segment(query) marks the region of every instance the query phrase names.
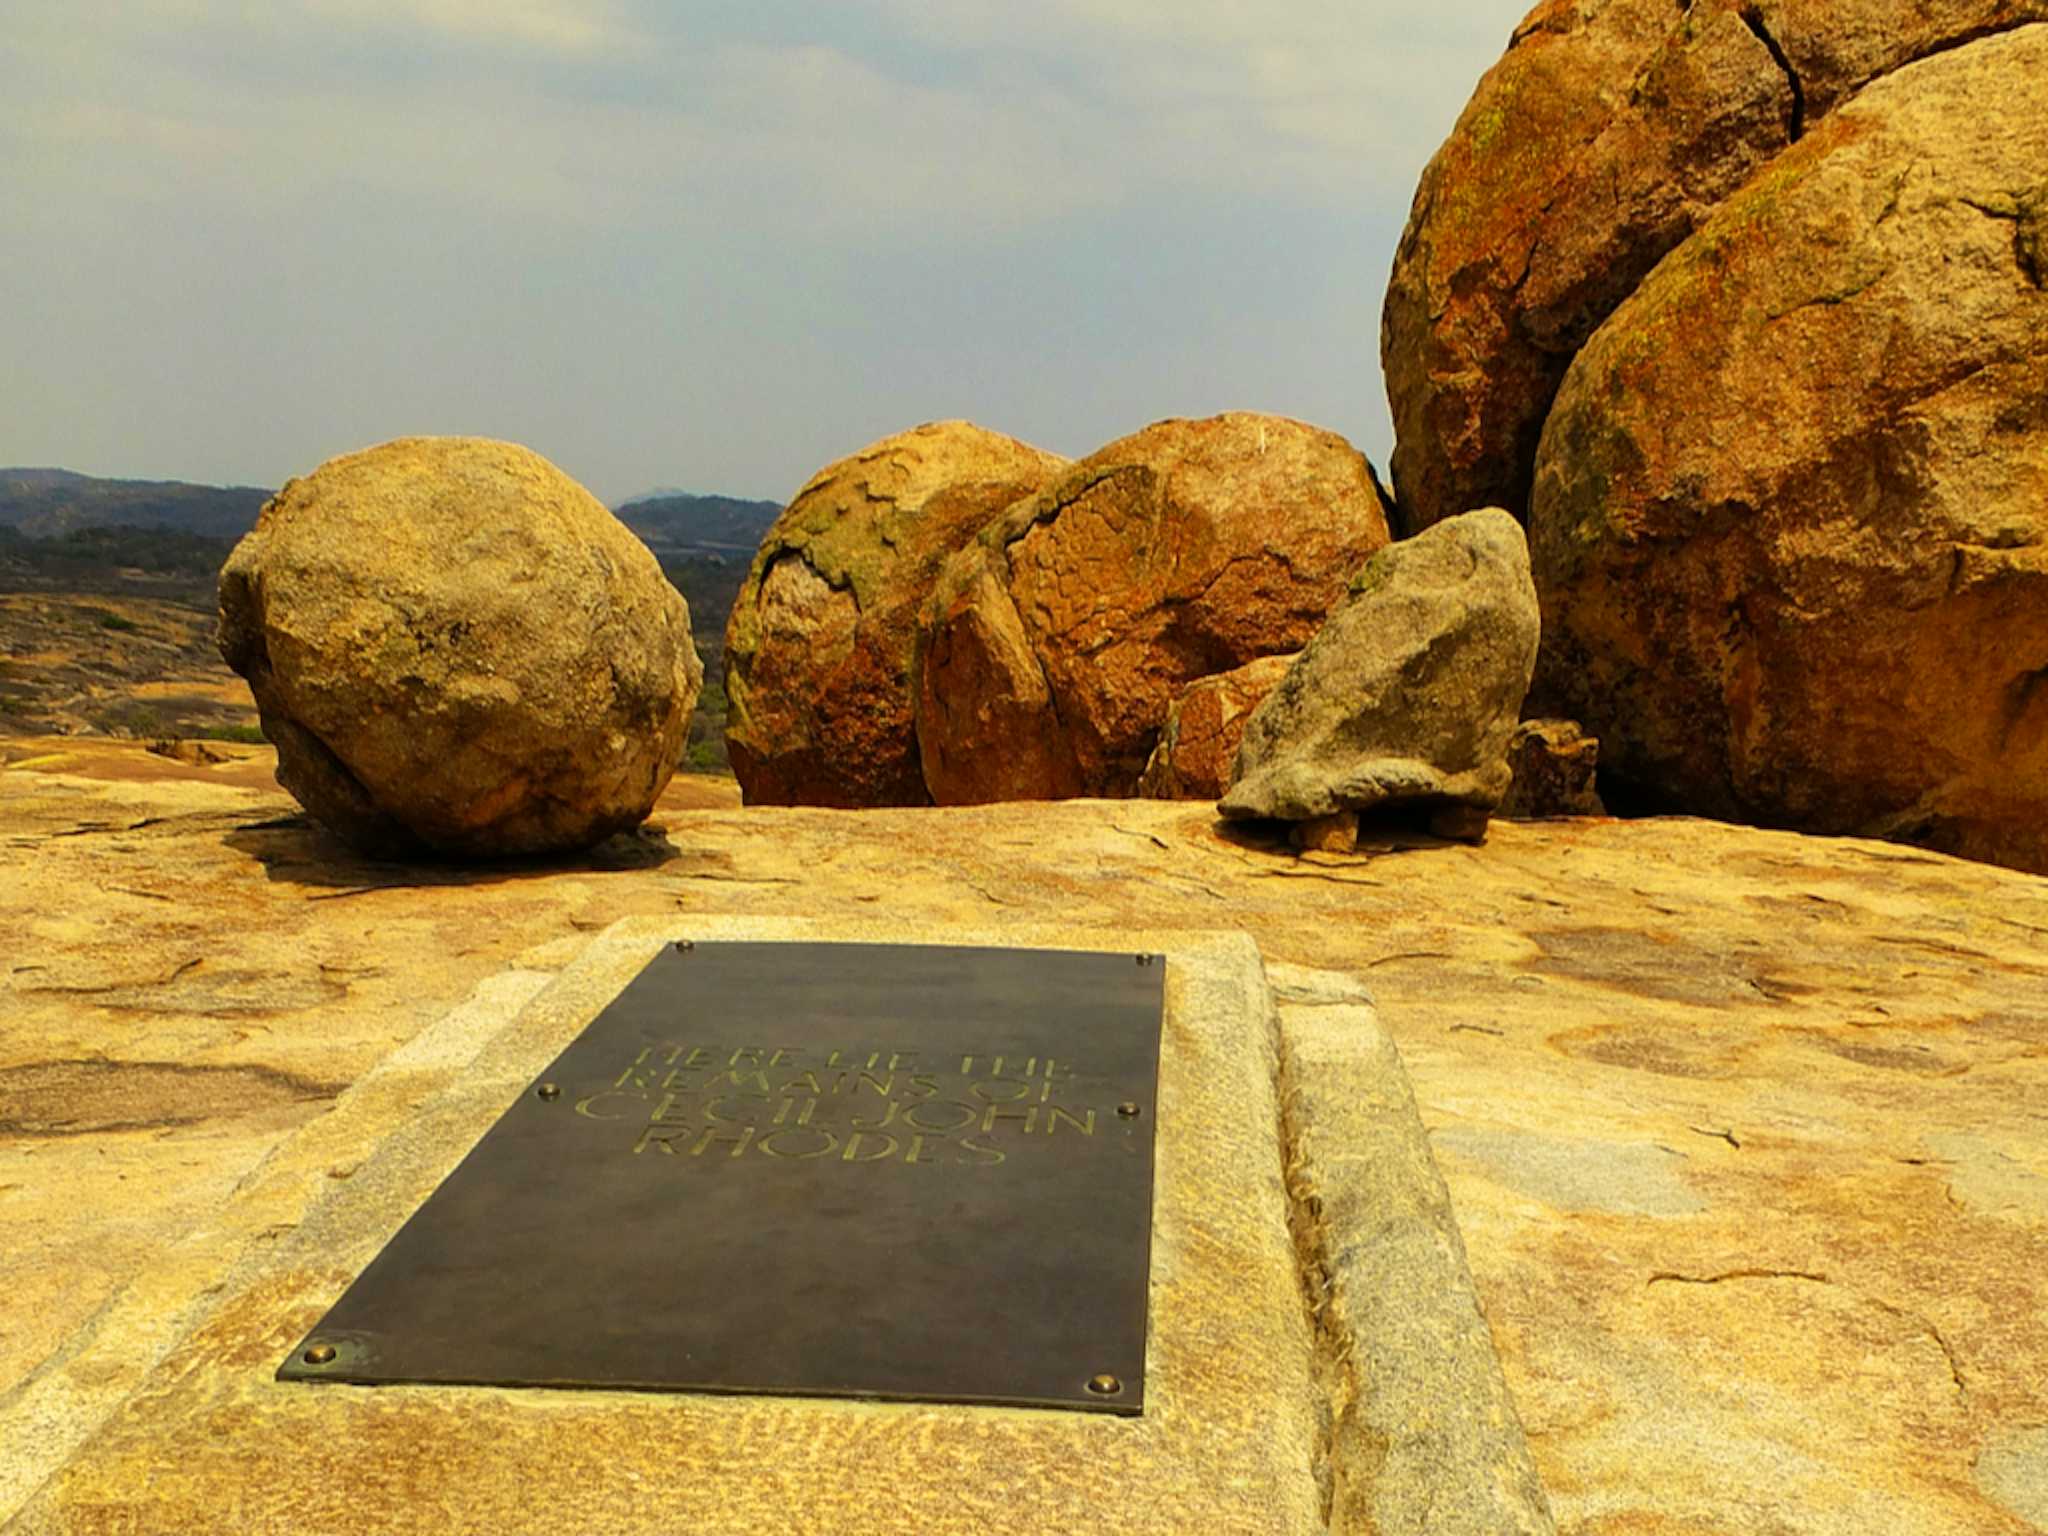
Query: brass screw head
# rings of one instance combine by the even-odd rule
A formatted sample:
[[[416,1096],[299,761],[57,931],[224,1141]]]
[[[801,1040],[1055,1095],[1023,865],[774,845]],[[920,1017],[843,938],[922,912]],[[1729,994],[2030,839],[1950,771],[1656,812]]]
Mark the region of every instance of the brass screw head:
[[[1104,1372],[1092,1376],[1087,1384],[1087,1389],[1092,1393],[1103,1396],[1118,1395],[1122,1389],[1122,1384],[1119,1378],[1112,1374]]]
[[[320,1343],[311,1346],[304,1351],[302,1357],[306,1363],[320,1365],[332,1362],[336,1356],[336,1351],[332,1345]]]
[[[1153,962],[1153,956],[1148,953],[1140,953],[1135,956],[1136,962],[1139,966],[1150,966]]]
[[[1117,1106],[1116,1114],[1120,1117],[1128,1119],[1137,1117],[1141,1111],[1138,1104],[1132,1101],[1124,1101]]]
[[[553,1083],[544,1083],[537,1088],[537,1096],[544,1101],[554,1101],[560,1097],[560,1087]]]
[[[689,939],[674,940],[674,948],[679,952],[691,952],[694,948],[694,941]]]

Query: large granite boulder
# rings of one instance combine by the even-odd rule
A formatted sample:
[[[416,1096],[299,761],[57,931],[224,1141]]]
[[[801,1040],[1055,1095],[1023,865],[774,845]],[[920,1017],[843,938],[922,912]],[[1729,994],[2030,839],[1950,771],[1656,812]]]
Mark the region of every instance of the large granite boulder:
[[[331,460],[279,490],[221,570],[219,647],[228,664],[247,679],[278,757],[277,779],[322,823],[369,852],[483,857],[581,848],[642,822],[675,769],[702,677],[686,606],[644,545],[587,492],[538,455],[513,444],[467,438],[407,438]]]
[[[1382,496],[1370,464],[1342,438],[1294,420],[1232,412],[1204,420],[1166,420],[1105,446],[1002,515],[945,567],[924,612],[918,646],[918,742],[927,785],[938,803],[1134,794],[1172,700],[1194,679],[1302,646],[1344,590],[1348,578],[1388,538]]]
[[[1529,684],[1538,644],[1537,604],[1523,532],[1514,517],[1499,508],[1448,519],[1377,554],[1353,582],[1350,591],[1247,723],[1230,784],[1218,807],[1225,817],[1312,821],[1382,807],[1413,808],[1449,819],[1464,833],[1497,807],[1511,780],[1505,752]]]
[[[1138,785],[1138,794],[1149,798],[1217,800],[1224,791],[1251,712],[1278,685],[1295,659],[1294,653],[1260,658],[1242,667],[1196,680],[1170,705],[1154,749]]]
[[[1887,836],[2048,871],[2048,305],[2039,253],[2048,206],[2048,25],[1984,39],[1893,73],[1820,124],[1661,265],[1583,350],[1564,383],[1542,439],[1530,531],[1546,626],[1537,693],[1601,737],[1603,777],[1647,804],[1816,831]]]
[[[1778,151],[1810,132],[1859,88],[1913,60],[1998,29],[2048,17],[2045,0],[1548,0],[1528,14],[1423,175],[1398,251],[1385,304],[1381,351],[1397,435],[1391,470],[1407,532],[1478,505],[1526,511],[1538,435],[1570,358],[1652,267]]]
[[[1040,488],[1070,462],[962,420],[926,424],[882,440],[823,469],[807,483],[765,536],[733,608],[725,636],[726,737],[731,763],[748,802],[852,807],[929,804],[918,754],[910,676],[918,610],[942,564],[1005,507]]]

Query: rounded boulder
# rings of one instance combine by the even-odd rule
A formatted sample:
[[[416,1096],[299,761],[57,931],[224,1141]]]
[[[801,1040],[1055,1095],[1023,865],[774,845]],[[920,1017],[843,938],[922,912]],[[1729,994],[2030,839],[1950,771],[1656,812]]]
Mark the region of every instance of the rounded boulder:
[[[1573,356],[1654,267],[1779,152],[1810,134],[1869,83],[1985,34],[2048,18],[2048,0],[1762,0],[1544,0],[1528,13],[1423,174],[1394,262],[1383,314],[1380,351],[1397,438],[1391,466],[1403,532],[1482,505],[1499,505],[1525,517],[1543,422]]]
[[[1634,804],[1826,833],[1885,836],[2038,871],[2048,870],[2048,274],[2041,261],[2048,202],[2048,24],[1994,35],[1899,70],[1867,88],[1786,152],[1665,261],[1592,339],[1567,375],[1541,440],[1529,535],[1546,624],[1537,693],[1600,737],[1603,788]]]
[[[1105,446],[1009,509],[944,568],[922,615],[917,652],[918,741],[927,785],[938,804],[1135,794],[1172,703],[1195,679],[1301,647],[1342,594],[1350,577],[1388,538],[1382,491],[1366,458],[1338,435],[1283,417],[1237,412],[1201,420],[1169,419]]]
[[[278,758],[278,779],[317,820],[367,852],[479,858],[580,849],[642,822],[676,768],[702,677],[685,604],[644,545],[589,493],[537,454],[514,444],[471,438],[406,438],[331,460],[280,490],[221,570],[220,653],[249,683]]]
[[[732,767],[748,803],[823,805],[850,808],[929,804],[917,746],[911,674],[918,610],[943,563],[1007,506],[1039,489],[1070,461],[962,420],[926,424],[884,439],[821,470],[807,483],[765,536],[730,615],[725,639],[726,739]]]

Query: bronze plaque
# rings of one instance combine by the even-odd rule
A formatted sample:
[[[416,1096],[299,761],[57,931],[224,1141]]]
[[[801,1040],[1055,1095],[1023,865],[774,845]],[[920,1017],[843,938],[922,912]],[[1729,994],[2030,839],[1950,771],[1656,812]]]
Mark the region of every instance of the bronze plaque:
[[[521,1094],[278,1369],[279,1379],[806,1394],[1142,1412],[1163,958],[1150,955],[856,944],[682,943],[659,954]]]

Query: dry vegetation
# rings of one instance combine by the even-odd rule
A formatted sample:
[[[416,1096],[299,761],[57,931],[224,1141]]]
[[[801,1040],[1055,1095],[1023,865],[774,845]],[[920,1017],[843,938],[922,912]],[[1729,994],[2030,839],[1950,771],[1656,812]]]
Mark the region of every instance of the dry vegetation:
[[[255,707],[246,685],[222,663],[213,645],[213,611],[174,598],[47,592],[0,592],[0,721],[10,731],[43,734],[100,734],[141,738],[174,737],[257,740]]]
[[[96,529],[35,541],[0,528],[0,731],[28,735],[102,735],[143,739],[261,740],[254,702],[245,684],[221,660],[214,646],[216,575],[233,542],[160,530]],[[708,677],[690,732],[684,769],[724,770],[724,700],[718,681],[722,627],[745,562],[672,553],[662,556],[665,574],[689,597]]]

